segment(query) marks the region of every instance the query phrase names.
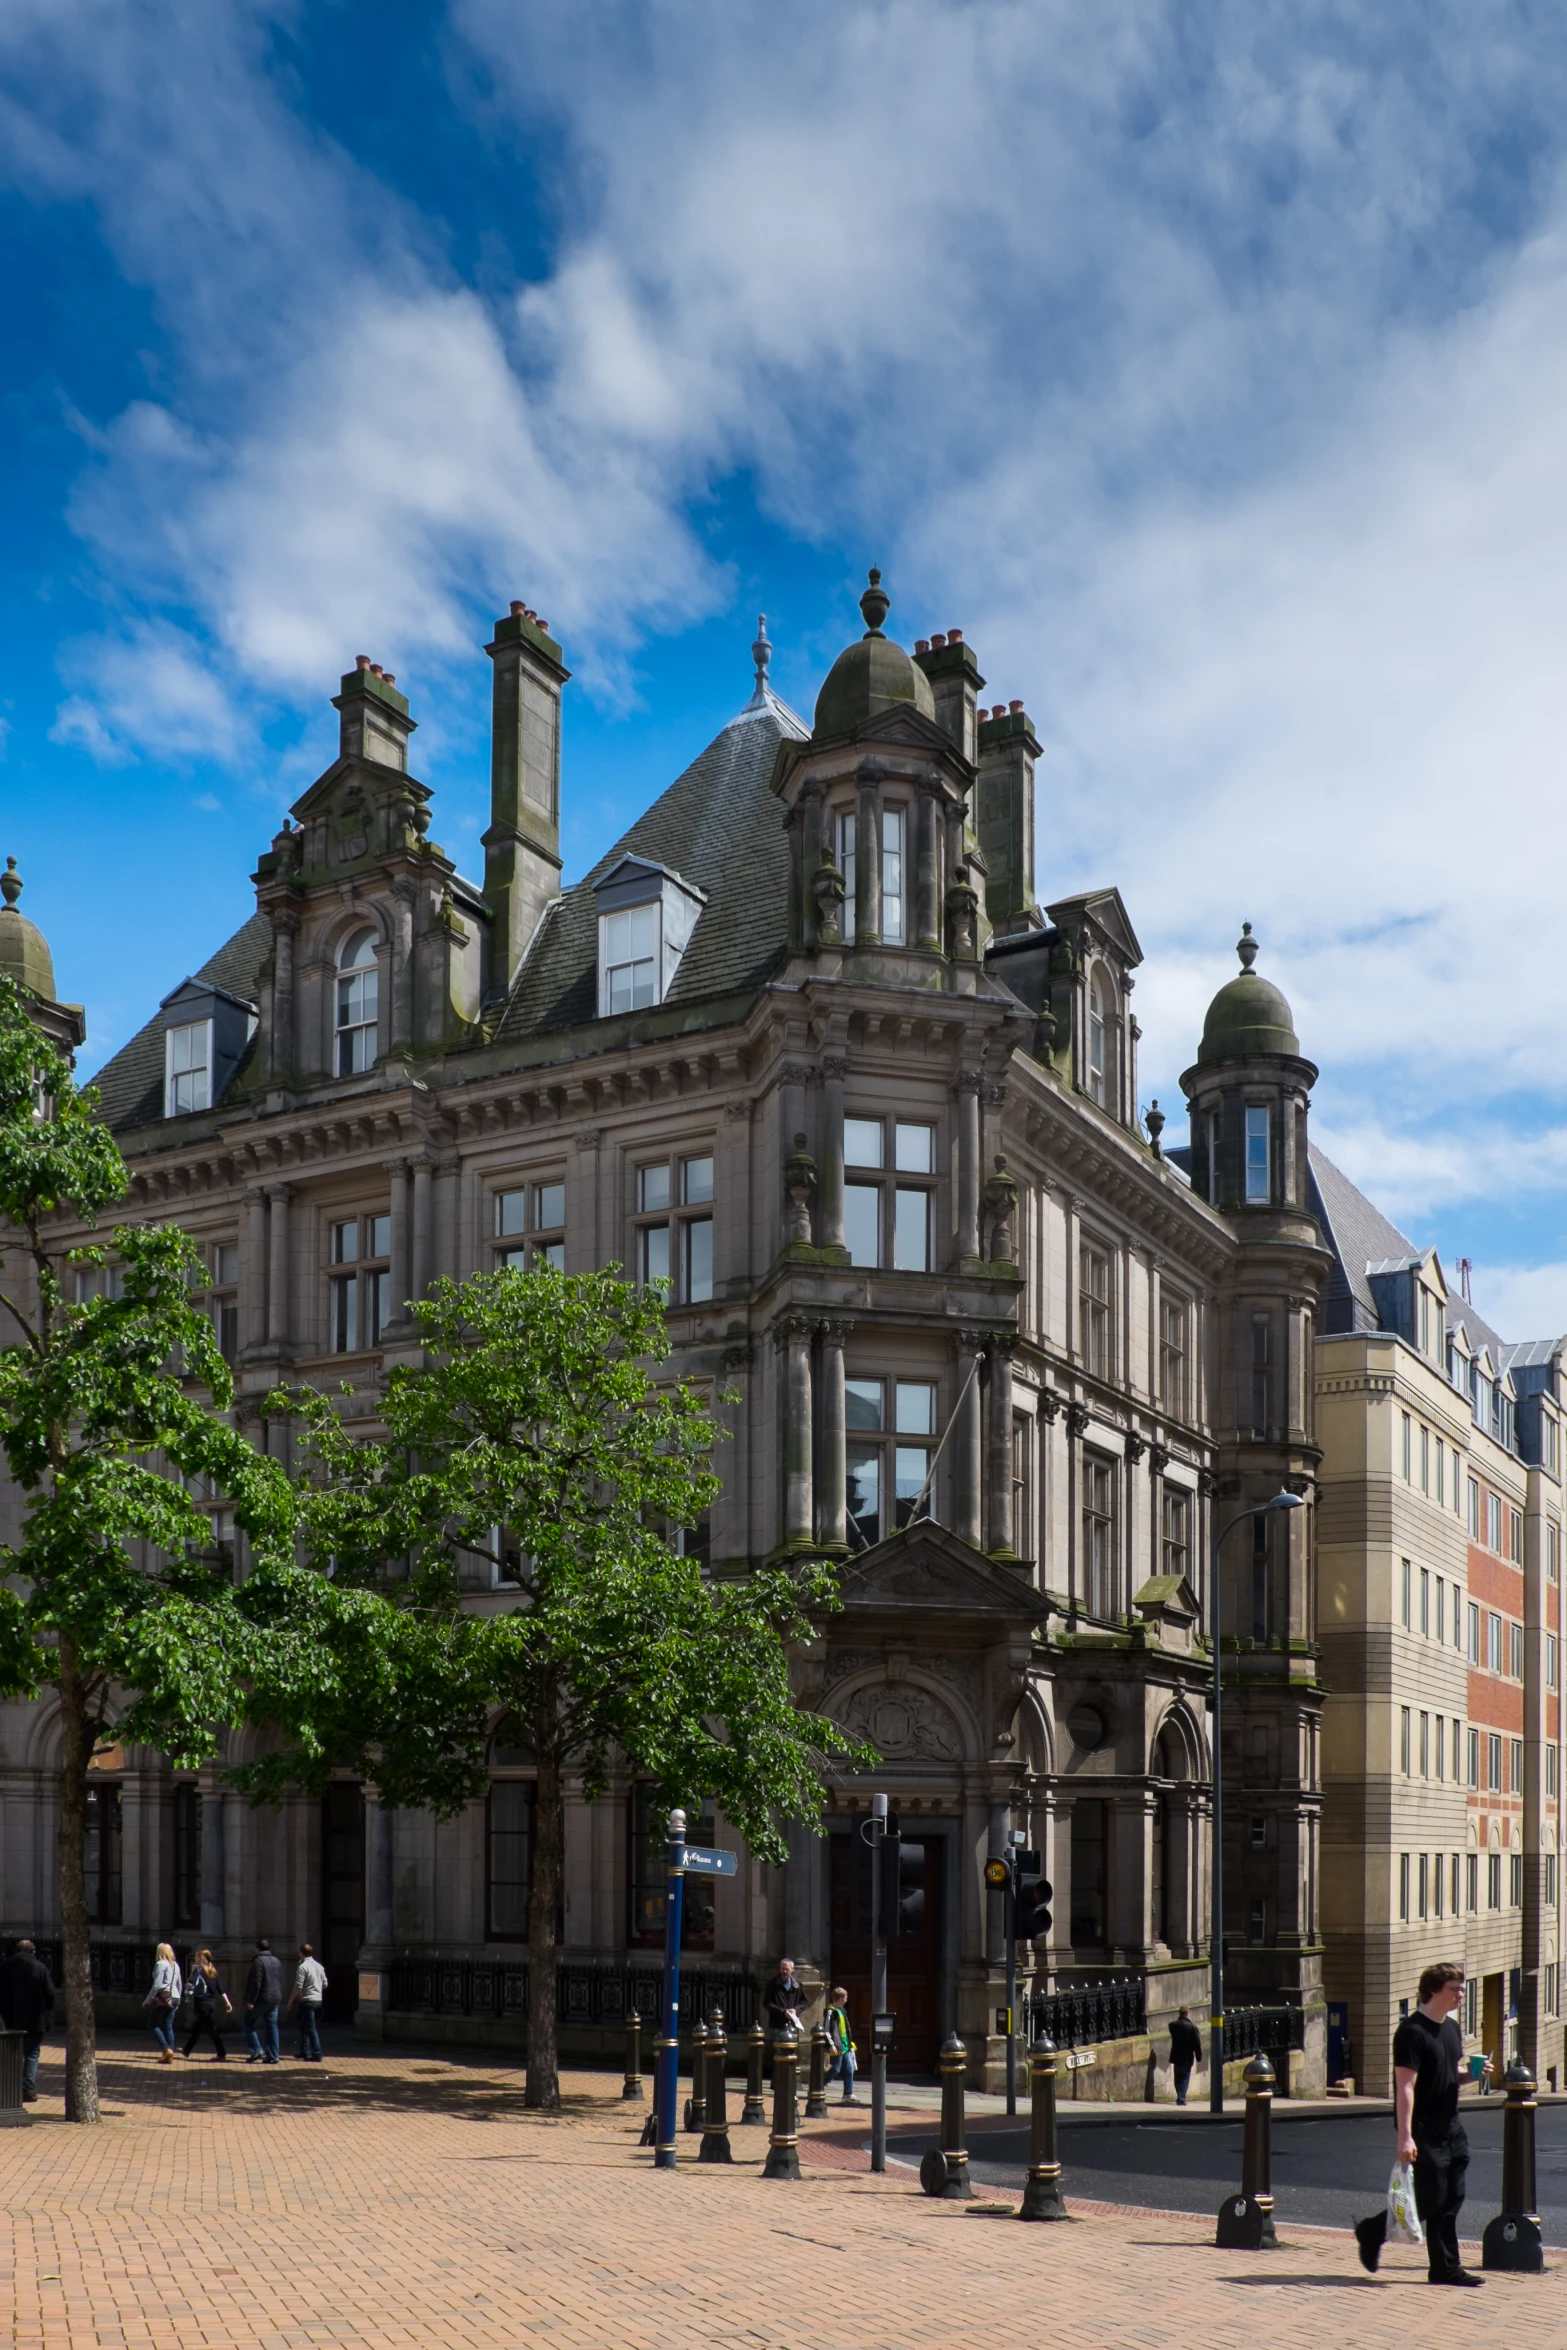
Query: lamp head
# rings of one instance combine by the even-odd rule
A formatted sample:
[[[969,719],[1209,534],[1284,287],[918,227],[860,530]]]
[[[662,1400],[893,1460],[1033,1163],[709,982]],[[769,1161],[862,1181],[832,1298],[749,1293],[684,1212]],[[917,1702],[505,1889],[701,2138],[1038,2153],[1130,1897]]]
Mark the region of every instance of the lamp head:
[[[1305,1506],[1303,1497],[1287,1490],[1281,1490],[1264,1505],[1267,1511],[1294,1510]]]

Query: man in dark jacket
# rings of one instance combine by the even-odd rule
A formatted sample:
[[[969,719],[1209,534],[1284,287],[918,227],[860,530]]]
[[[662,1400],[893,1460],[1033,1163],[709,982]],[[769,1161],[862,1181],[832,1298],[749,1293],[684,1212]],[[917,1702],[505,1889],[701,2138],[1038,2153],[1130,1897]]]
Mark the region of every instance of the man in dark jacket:
[[[1177,2104],[1185,2107],[1193,2067],[1202,2061],[1202,2047],[1199,2031],[1191,2019],[1189,2008],[1182,2007],[1170,2031],[1172,2068]]]
[[[805,2003],[805,1993],[796,1976],[792,1959],[786,1957],[780,1960],[778,1973],[768,1981],[763,1994],[763,2004],[770,2029],[775,2035],[789,2027],[799,2029],[799,2012]]]
[[[14,1952],[0,1963],[0,2014],[7,2028],[23,2033],[24,2102],[36,2102],[40,2050],[43,2033],[52,2027],[55,1988],[47,1969],[37,1957],[32,1940],[20,1939]]]
[[[248,2049],[247,2061],[277,2064],[280,2060],[279,2011],[284,1994],[282,1966],[266,1938],[259,1938],[245,1986],[245,2021]]]

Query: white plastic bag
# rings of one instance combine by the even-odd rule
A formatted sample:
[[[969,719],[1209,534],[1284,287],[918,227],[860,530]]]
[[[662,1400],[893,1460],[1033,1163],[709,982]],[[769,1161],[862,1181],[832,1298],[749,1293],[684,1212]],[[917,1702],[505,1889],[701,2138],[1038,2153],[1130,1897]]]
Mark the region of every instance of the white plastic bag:
[[[1423,2226],[1417,2211],[1412,2165],[1396,2164],[1391,2172],[1387,2195],[1388,2233],[1390,2237],[1416,2245],[1424,2243]]]

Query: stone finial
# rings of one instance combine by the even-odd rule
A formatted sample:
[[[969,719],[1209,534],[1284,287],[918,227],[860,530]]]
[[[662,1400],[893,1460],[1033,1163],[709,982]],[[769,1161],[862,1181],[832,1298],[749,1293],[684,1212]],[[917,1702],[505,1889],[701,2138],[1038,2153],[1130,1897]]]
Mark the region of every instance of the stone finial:
[[[758,614],[758,633],[751,649],[755,666],[755,682],[758,693],[766,690],[767,684],[767,673],[773,649],[767,635],[765,614]]]
[[[1153,1154],[1157,1158],[1162,1158],[1161,1135],[1166,1122],[1165,1114],[1161,1111],[1157,1099],[1153,1099],[1145,1116],[1145,1124]]]
[[[1237,944],[1236,950],[1244,970],[1250,972],[1259,952],[1259,942],[1252,937],[1252,925],[1248,921],[1243,923],[1241,937]]]
[[[793,1151],[785,1161],[783,1173],[788,1202],[787,1212],[788,1242],[809,1245],[811,1238],[811,1203],[817,1180],[816,1163],[808,1151],[806,1133],[795,1134]]]
[[[812,891],[815,903],[818,942],[823,946],[834,947],[842,943],[841,915],[846,893],[844,879],[828,848],[823,847],[819,869],[812,878]]]
[[[883,634],[883,623],[890,608],[890,599],[880,585],[882,574],[878,568],[873,567],[869,572],[869,586],[859,599],[861,612],[866,622],[866,634],[877,638]]]
[[[5,872],[0,877],[0,895],[4,898],[6,910],[14,910],[24,885],[17,870],[15,856],[7,856]]]
[[[1010,1263],[1013,1259],[1013,1226],[1018,1197],[1018,1186],[1010,1174],[1004,1155],[997,1154],[994,1161],[994,1172],[984,1185],[981,1200],[982,1219],[988,1242],[986,1253],[991,1263]]]

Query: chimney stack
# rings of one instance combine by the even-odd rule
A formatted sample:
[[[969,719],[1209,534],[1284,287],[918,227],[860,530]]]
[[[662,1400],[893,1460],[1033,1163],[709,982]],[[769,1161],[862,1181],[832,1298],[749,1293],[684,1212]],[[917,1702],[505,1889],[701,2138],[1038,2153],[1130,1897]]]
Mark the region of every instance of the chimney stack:
[[[916,643],[915,660],[930,682],[934,697],[937,720],[966,760],[973,764],[976,758],[977,697],[985,682],[980,674],[974,650],[964,641],[962,629],[952,629]]]
[[[515,600],[486,648],[493,665],[491,823],[482,840],[486,854],[484,896],[491,918],[485,1000],[505,997],[549,903],[560,893],[559,798],[561,691],[570,674],[561,661],[561,649],[528,606]]]
[[[1041,749],[1022,702],[1015,701],[994,706],[993,714],[981,718],[978,728],[978,779],[975,794],[975,823],[986,875],[986,910],[998,938],[1044,927],[1035,896],[1035,762]]]
[[[417,724],[409,715],[409,700],[395,688],[395,679],[363,654],[356,657],[356,668],[341,678],[339,694],[332,701],[340,716],[340,758],[361,761],[408,773],[408,741]]]

